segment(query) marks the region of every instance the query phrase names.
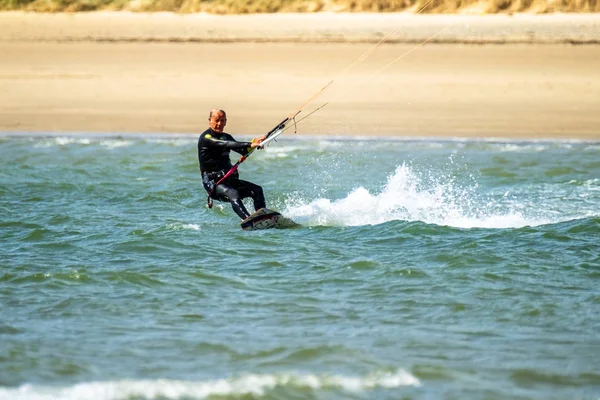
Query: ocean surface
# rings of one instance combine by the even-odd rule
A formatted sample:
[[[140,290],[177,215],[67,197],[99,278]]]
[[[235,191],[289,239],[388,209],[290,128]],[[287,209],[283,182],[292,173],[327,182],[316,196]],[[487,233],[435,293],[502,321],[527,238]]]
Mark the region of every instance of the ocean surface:
[[[198,170],[195,135],[155,136],[82,135],[0,135],[0,400],[285,399],[600,399],[600,142],[559,141],[334,139],[285,136],[266,150],[256,152],[240,166],[241,177],[264,186],[268,205],[302,225],[296,228],[245,232],[228,204],[218,203],[209,210]]]

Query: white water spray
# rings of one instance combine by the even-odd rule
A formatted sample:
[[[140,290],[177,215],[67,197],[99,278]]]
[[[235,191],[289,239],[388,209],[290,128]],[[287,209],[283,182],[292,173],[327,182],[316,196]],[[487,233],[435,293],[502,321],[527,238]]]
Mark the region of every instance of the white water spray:
[[[420,221],[425,223],[463,228],[514,228],[539,225],[551,222],[525,216],[519,206],[507,192],[493,200],[491,195],[477,194],[477,185],[469,187],[462,187],[444,177],[426,178],[416,173],[408,166],[404,164],[396,168],[379,194],[374,194],[362,187],[353,190],[344,198],[333,200],[322,198],[303,203],[289,204],[283,214],[305,225],[348,226],[376,225],[395,220],[408,221]]]

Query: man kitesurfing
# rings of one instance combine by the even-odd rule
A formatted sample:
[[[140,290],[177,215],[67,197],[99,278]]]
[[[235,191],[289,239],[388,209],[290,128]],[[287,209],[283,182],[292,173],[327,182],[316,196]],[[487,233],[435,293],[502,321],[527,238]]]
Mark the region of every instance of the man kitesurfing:
[[[243,230],[264,229],[275,227],[284,227],[297,225],[292,221],[282,216],[279,212],[266,209],[263,191],[261,187],[253,183],[239,179],[238,166],[257,149],[263,148],[290,127],[292,122],[296,124],[322,108],[328,103],[323,104],[298,121],[295,117],[301,112],[332,84],[336,79],[332,79],[312,96],[296,110],[265,135],[256,138],[249,142],[238,142],[231,135],[222,132],[227,122],[225,110],[219,109],[213,109],[209,115],[209,128],[200,135],[198,143],[198,155],[201,173],[204,187],[208,193],[208,207],[212,207],[212,200],[229,201],[237,215],[242,219],[241,226]],[[392,32],[381,39],[373,46],[342,71],[341,75],[366,58],[392,35],[399,30],[400,26]],[[411,52],[438,36],[446,27],[386,65],[377,72],[381,71],[398,61]],[[251,216],[241,200],[250,196],[254,202],[255,212]],[[236,164],[232,165],[230,158],[231,150],[243,155]],[[429,0],[417,13],[421,12],[433,0]]]
[[[251,182],[239,179],[237,168],[233,169],[230,157],[231,150],[245,156],[256,148],[260,148],[260,144],[265,140],[266,135],[258,137],[249,142],[238,142],[230,134],[223,132],[227,122],[226,113],[223,109],[212,109],[209,115],[209,128],[200,135],[198,142],[198,159],[204,187],[209,195],[209,206],[213,206],[211,199],[230,202],[234,211],[243,220],[248,218],[250,214],[241,200],[250,196],[253,200],[255,212],[265,207],[265,200],[262,187]]]

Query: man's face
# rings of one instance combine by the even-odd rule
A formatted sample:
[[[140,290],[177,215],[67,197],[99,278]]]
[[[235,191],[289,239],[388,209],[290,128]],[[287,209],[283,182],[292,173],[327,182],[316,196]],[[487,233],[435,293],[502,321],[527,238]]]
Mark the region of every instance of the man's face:
[[[225,114],[217,111],[217,112],[212,113],[211,117],[209,119],[209,125],[212,130],[218,133],[222,133],[224,128],[225,128],[227,120]]]

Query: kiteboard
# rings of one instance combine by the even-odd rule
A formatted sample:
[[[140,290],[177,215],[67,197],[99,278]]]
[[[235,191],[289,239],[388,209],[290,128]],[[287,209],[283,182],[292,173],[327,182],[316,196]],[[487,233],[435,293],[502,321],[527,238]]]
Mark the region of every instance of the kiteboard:
[[[242,230],[258,230],[274,228],[282,229],[285,228],[290,228],[299,225],[290,219],[285,217],[281,213],[265,208],[261,208],[240,223]]]

